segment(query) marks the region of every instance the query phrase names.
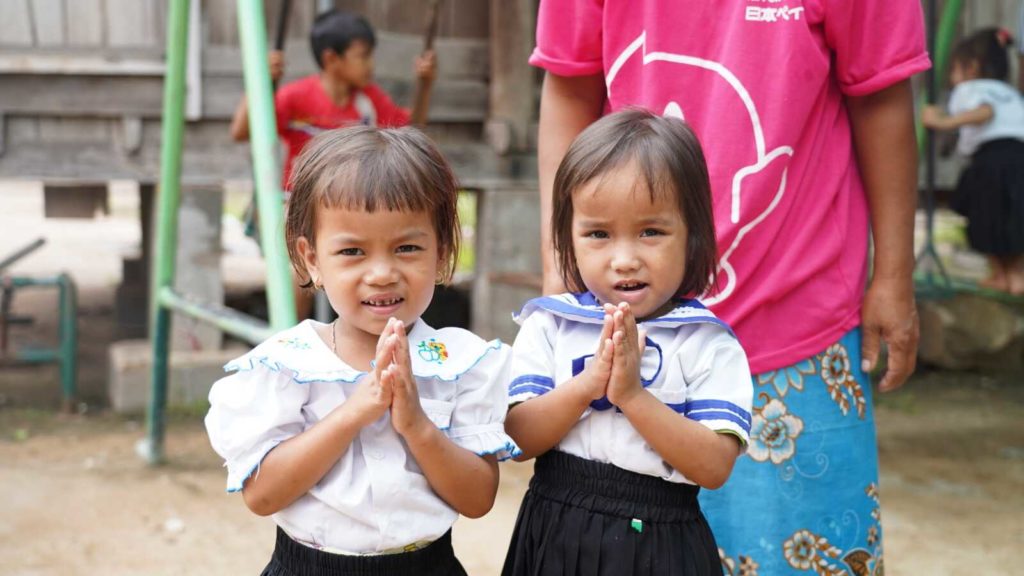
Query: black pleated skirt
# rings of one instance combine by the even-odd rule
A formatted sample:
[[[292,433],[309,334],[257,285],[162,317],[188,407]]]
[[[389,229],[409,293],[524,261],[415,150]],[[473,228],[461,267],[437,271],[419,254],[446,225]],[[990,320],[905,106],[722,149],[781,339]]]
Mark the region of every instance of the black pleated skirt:
[[[980,146],[961,175],[953,199],[953,209],[968,219],[967,234],[970,247],[981,253],[996,256],[1010,256],[1024,254],[1024,141],[1013,139],[1001,139],[987,142]]]
[[[552,450],[536,459],[535,473],[521,507],[503,569],[502,576],[702,576],[723,574],[715,540],[698,504],[698,486],[672,483],[650,476],[630,472],[611,465],[595,462]]]
[[[270,562],[260,576],[466,576],[466,572],[453,553],[450,529],[445,535],[426,547],[412,552],[374,556],[351,556],[329,553],[306,546],[293,540],[278,527],[275,549]]]

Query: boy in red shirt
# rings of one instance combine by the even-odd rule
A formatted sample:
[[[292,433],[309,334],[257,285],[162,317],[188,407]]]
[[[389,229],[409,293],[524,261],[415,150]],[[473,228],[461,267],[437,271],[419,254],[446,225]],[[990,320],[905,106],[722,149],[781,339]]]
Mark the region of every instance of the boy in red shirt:
[[[376,43],[374,30],[363,16],[339,10],[331,10],[318,16],[313,24],[310,35],[312,52],[320,68],[320,72],[285,85],[276,92],[274,101],[278,133],[288,149],[282,173],[283,185],[286,195],[293,161],[312,137],[323,131],[358,123],[383,127],[393,127],[425,123],[436,66],[434,52],[429,50],[416,59],[417,86],[412,111],[396,105],[381,88],[372,82],[374,66],[373,53]],[[231,136],[236,141],[247,141],[249,137],[247,101],[244,95],[236,109],[231,125]],[[269,56],[271,76],[275,83],[284,75],[283,53],[274,50]],[[308,316],[312,303],[309,292],[296,290],[297,314],[300,319]]]

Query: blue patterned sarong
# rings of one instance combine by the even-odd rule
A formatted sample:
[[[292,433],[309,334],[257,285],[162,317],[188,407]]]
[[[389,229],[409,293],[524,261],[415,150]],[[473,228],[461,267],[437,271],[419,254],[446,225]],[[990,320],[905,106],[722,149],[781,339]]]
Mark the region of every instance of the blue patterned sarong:
[[[756,375],[749,450],[737,462],[728,483],[720,490],[702,490],[700,501],[718,543],[726,576],[765,576],[814,574],[818,576],[882,574],[882,545],[877,483],[879,469],[869,376],[861,370],[861,332],[858,327],[822,353],[782,369]]]

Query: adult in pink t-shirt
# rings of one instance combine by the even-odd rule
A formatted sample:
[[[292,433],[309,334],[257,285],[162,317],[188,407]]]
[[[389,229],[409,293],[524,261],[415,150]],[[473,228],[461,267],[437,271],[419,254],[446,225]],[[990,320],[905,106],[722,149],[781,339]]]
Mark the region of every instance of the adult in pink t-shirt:
[[[719,249],[718,287],[701,299],[733,327],[749,358],[756,388],[750,445],[724,489],[701,496],[729,573],[778,574],[812,568],[880,565],[881,538],[877,504],[877,459],[868,375],[877,362],[881,340],[889,344],[889,362],[880,389],[898,388],[913,370],[918,336],[912,284],[912,239],[917,167],[909,77],[928,68],[920,4],[915,0],[541,0],[535,49],[530,62],[547,70],[542,96],[539,147],[546,293],[562,291],[550,249],[550,194],[556,168],[573,137],[604,112],[634,105],[686,120],[701,138],[709,165]],[[867,264],[869,229],[874,240],[873,277],[868,283]]]

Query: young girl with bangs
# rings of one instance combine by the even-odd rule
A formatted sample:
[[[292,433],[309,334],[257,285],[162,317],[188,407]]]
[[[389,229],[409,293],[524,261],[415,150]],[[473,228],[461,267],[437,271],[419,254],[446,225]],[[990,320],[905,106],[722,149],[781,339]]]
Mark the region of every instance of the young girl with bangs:
[[[241,492],[246,505],[258,515],[271,515],[278,526],[275,551],[263,575],[465,575],[452,550],[450,529],[459,514],[479,518],[493,507],[498,481],[497,461],[520,453],[503,429],[509,350],[498,341],[486,342],[467,331],[453,328],[433,329],[420,318],[431,300],[435,285],[451,279],[459,242],[455,180],[446,161],[427,137],[413,128],[381,129],[361,126],[323,133],[308,145],[295,164],[285,235],[293,266],[313,290],[324,290],[338,318],[328,325],[308,320],[275,336],[225,366],[234,373],[218,381],[211,391],[206,426],[214,449],[226,460],[228,492]]]
[[[514,344],[507,430],[524,452],[518,459],[536,458],[535,473],[521,508],[503,570],[505,576],[622,574],[705,575],[722,573],[717,546],[696,498],[701,487],[714,489],[724,484],[749,437],[752,387],[747,359],[730,328],[694,299],[713,283],[716,249],[708,175],[701,146],[684,122],[634,109],[608,115],[584,130],[570,147],[555,176],[551,232],[562,277],[572,293],[530,300],[516,318],[522,328]]]
[[[950,84],[954,87],[950,97],[948,114],[937,106],[928,106],[922,113],[922,123],[934,130],[959,130],[958,152],[971,160],[960,176],[952,203],[955,210],[968,219],[967,234],[970,247],[988,257],[990,275],[979,283],[982,287],[1024,296],[1024,98],[1008,81],[1010,69],[1008,51],[1014,40],[1006,30],[988,27],[964,39],[954,48],[951,58]]]

